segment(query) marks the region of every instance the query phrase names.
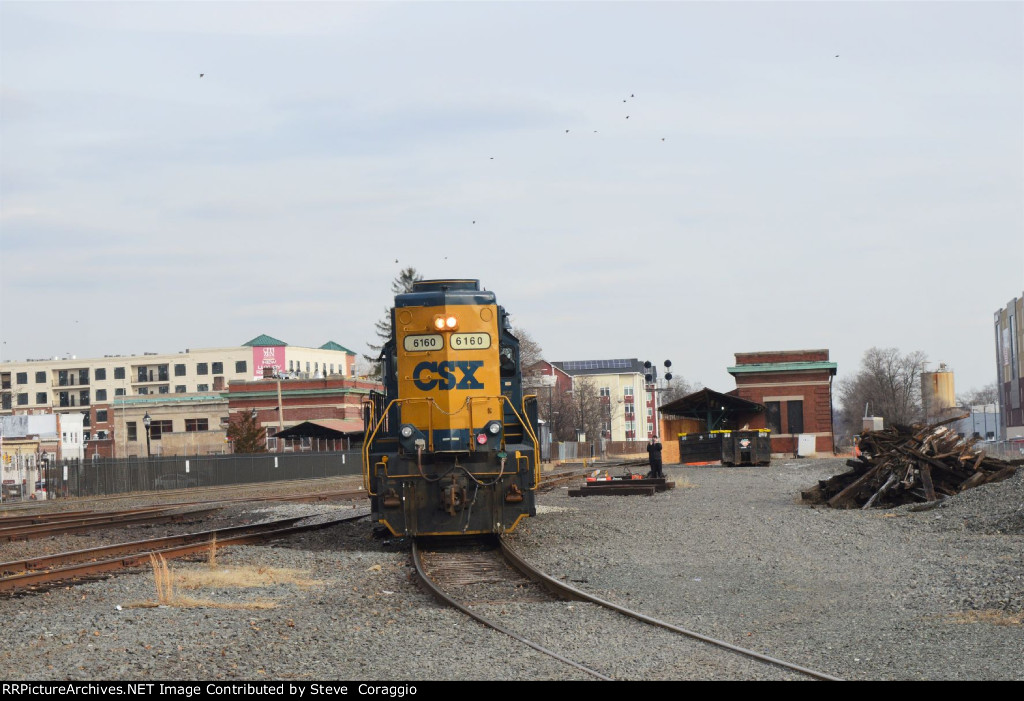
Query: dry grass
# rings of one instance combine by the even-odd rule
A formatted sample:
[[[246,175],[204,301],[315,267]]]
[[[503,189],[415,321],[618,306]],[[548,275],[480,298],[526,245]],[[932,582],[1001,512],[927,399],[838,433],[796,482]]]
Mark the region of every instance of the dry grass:
[[[217,588],[245,588],[269,586],[284,584],[291,584],[301,587],[310,587],[320,585],[322,581],[305,578],[303,571],[281,568],[257,567],[219,567],[215,569],[186,570],[176,573],[175,578],[178,585],[186,589]]]
[[[959,624],[968,624],[983,623],[992,625],[1005,626],[1021,625],[1024,624],[1024,613],[1018,613],[1014,614],[1003,610],[995,609],[980,610],[960,612],[952,614],[948,617],[951,622]]]
[[[182,596],[175,588],[191,589],[212,588],[222,589],[233,588],[246,588],[287,584],[305,587],[320,585],[324,582],[304,577],[304,572],[289,569],[262,567],[245,567],[223,568],[216,564],[216,542],[212,541],[207,558],[207,567],[203,569],[172,572],[163,556],[159,554],[150,555],[157,600],[129,603],[124,608],[150,608],[165,606],[181,608],[270,609],[277,605],[273,601],[261,600],[246,602],[218,602],[211,599]]]
[[[674,483],[677,488],[685,489],[696,488],[699,486],[691,482],[687,478],[683,477],[674,480]]]

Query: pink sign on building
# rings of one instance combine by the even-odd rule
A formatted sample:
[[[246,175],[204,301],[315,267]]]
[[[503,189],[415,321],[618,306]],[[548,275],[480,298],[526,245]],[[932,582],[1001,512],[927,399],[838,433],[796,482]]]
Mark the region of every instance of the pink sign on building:
[[[271,375],[283,374],[285,370],[285,346],[255,346],[253,349],[253,379],[263,379],[264,375],[264,368],[269,368]]]

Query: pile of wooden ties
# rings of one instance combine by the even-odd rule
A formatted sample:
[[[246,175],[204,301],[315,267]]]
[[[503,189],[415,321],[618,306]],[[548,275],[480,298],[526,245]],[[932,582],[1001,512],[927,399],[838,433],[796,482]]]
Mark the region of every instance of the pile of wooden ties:
[[[847,461],[850,471],[833,477],[802,493],[805,502],[839,508],[891,507],[911,503],[933,502],[983,484],[1000,481],[1013,475],[1024,460],[1007,461],[989,457],[976,444],[978,439],[964,439],[946,425],[966,417],[960,416],[929,425],[899,426],[864,433],[859,440],[859,459]]]

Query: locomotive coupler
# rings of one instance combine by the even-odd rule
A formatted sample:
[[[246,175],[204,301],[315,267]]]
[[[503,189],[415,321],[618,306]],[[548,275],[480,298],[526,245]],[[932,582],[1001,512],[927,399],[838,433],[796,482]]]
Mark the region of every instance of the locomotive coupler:
[[[524,497],[521,491],[516,484],[512,483],[506,493],[505,498],[505,503],[521,503]]]
[[[455,516],[457,511],[461,511],[466,503],[467,491],[464,483],[460,482],[455,474],[451,474],[451,483],[443,487],[441,491],[442,507],[450,516]]]

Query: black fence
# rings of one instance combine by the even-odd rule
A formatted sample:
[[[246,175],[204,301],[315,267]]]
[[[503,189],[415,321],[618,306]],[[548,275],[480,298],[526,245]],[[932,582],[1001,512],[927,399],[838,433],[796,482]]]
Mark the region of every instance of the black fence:
[[[243,484],[285,480],[313,479],[361,474],[361,453],[357,449],[352,451],[184,456],[63,461],[42,467],[43,486],[49,499],[77,496],[96,496],[197,487]]]

